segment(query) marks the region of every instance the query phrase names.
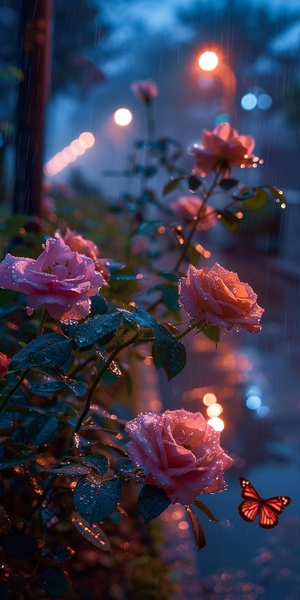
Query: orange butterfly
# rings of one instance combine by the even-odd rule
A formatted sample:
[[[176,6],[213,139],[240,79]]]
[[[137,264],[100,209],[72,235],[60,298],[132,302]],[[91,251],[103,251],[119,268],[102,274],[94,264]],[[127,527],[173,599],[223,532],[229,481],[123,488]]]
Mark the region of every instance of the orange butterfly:
[[[263,528],[270,529],[274,527],[278,524],[278,515],[282,513],[285,507],[291,503],[291,498],[284,496],[278,496],[267,499],[261,498],[251,483],[246,479],[241,477],[239,480],[241,487],[241,492],[243,500],[240,504],[238,508],[240,514],[243,519],[248,522],[253,522],[258,514],[258,523]]]

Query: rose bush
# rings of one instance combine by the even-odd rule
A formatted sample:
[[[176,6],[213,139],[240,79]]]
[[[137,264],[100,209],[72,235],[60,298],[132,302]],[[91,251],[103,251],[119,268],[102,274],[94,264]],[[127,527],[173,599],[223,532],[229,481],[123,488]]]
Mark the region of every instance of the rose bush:
[[[241,135],[228,123],[221,123],[215,127],[213,131],[203,130],[202,139],[202,145],[195,144],[189,150],[194,156],[195,161],[194,172],[198,173],[203,176],[207,175],[214,171],[229,174],[232,167],[251,167],[258,164],[259,159],[252,154],[255,144],[253,137],[250,135]]]
[[[220,446],[220,432],[215,431],[206,421],[201,413],[194,413],[182,409],[172,411],[168,410],[160,415],[152,413],[141,413],[134,419],[128,422],[125,428],[131,439],[125,449],[137,468],[141,468],[145,474],[145,483],[164,489],[171,503],[191,504],[201,493],[213,493],[226,489],[226,485],[223,475],[232,465],[233,461]]]
[[[255,333],[261,330],[259,323],[264,311],[257,303],[257,296],[249,284],[241,282],[237,274],[225,269],[216,262],[210,270],[207,266],[198,270],[191,264],[188,269],[186,278],[181,278],[179,284],[179,302],[193,319],[206,320],[210,325],[219,326],[228,331],[234,326],[245,329],[250,332]]]
[[[37,259],[18,257],[7,254],[5,258],[0,264],[0,286],[7,289],[15,290],[28,295],[27,306],[27,314],[31,315],[34,311],[46,306],[49,315],[55,319],[61,320],[79,320],[88,315],[90,311],[90,297],[96,294],[103,285],[103,278],[101,274],[95,271],[95,266],[92,259],[71,250],[60,237],[58,238],[51,238],[46,241],[45,249]]]

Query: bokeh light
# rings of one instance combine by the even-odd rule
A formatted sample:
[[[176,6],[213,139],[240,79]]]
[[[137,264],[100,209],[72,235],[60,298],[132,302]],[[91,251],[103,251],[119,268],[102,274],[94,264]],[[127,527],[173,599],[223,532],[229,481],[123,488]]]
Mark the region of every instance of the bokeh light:
[[[203,404],[207,406],[213,405],[212,404],[217,402],[217,397],[212,393],[206,393],[203,397]]]
[[[224,427],[224,421],[219,417],[213,417],[208,420],[208,424],[212,426],[215,431],[223,431]]]
[[[220,404],[216,403],[214,403],[209,406],[206,411],[208,416],[211,417],[219,417],[219,415],[223,412],[223,408]]]
[[[241,100],[241,105],[243,109],[249,111],[253,110],[256,106],[257,104],[257,100],[256,96],[252,93],[248,93],[244,95]]]
[[[119,108],[114,114],[114,119],[116,124],[123,127],[129,125],[132,120],[132,114],[129,109],[125,108]]]
[[[71,163],[78,159],[77,158],[85,153],[87,149],[91,148],[95,142],[95,138],[92,133],[88,132],[83,132],[80,136],[72,141],[69,146],[64,147],[63,150],[57,153],[48,161],[44,167],[44,174],[49,177],[55,176],[57,174]]]
[[[206,51],[200,55],[199,60],[199,66],[202,70],[206,71],[210,71],[214,70],[217,66],[219,61],[218,57],[216,53],[212,51]]]

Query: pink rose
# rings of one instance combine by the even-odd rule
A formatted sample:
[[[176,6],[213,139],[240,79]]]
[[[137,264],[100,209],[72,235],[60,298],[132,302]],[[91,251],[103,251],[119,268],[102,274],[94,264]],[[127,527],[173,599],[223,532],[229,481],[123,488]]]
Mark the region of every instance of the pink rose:
[[[5,258],[0,264],[0,286],[6,289],[16,290],[28,295],[27,308],[27,314],[31,314],[45,305],[50,316],[58,320],[79,320],[88,315],[90,311],[90,296],[97,294],[99,289],[103,284],[103,279],[100,273],[96,272],[94,263],[92,259],[71,250],[61,238],[51,238],[46,241],[45,250],[36,260],[29,258],[17,257],[7,254]]]
[[[99,250],[95,243],[90,240],[85,238],[80,234],[67,228],[64,235],[61,234],[60,230],[56,230],[54,237],[63,239],[64,243],[69,246],[71,250],[85,255],[89,257],[93,260],[95,264],[96,270],[100,272],[102,276],[107,280],[110,276],[110,272],[105,266],[106,258],[99,259]]]
[[[173,411],[166,410],[162,415],[151,413],[141,413],[134,419],[128,422],[125,428],[132,440],[126,446],[125,450],[131,458],[136,467],[141,468],[145,474],[145,483],[159,487],[164,489],[172,504],[179,502],[184,505],[190,505],[201,493],[213,493],[226,489],[226,484],[223,476],[224,472],[232,466],[233,461],[219,445],[220,437],[220,432],[215,431],[206,421],[200,412],[194,413],[181,409]]]
[[[252,154],[255,143],[251,135],[239,135],[238,131],[231,127],[229,123],[221,123],[214,128],[213,132],[204,130],[202,137],[202,146],[196,144],[188,150],[194,155],[195,161],[194,172],[198,173],[203,176],[207,175],[214,171],[219,172],[223,171],[225,174],[229,174],[232,167],[251,167],[258,164],[259,158]]]
[[[148,104],[150,103],[152,99],[158,95],[158,90],[156,85],[154,81],[150,79],[146,79],[148,80],[138,81],[132,83],[131,88],[132,91],[138,99]]]
[[[5,353],[0,352],[0,378],[4,377],[6,374],[8,370],[11,359],[7,357]]]
[[[182,219],[189,223],[194,221],[198,214],[203,203],[203,201],[197,197],[193,196],[185,196],[179,198],[170,204],[170,208]],[[200,230],[206,230],[217,224],[217,220],[215,212],[213,208],[209,205],[205,205],[202,217],[198,224],[197,229]]]
[[[225,269],[216,262],[210,270],[207,266],[198,270],[190,264],[186,278],[180,278],[179,285],[180,303],[192,318],[206,321],[212,326],[220,326],[227,331],[231,330],[234,325],[250,332],[255,333],[261,330],[259,323],[264,311],[257,303],[257,296],[249,285],[240,281],[237,273],[232,272]]]

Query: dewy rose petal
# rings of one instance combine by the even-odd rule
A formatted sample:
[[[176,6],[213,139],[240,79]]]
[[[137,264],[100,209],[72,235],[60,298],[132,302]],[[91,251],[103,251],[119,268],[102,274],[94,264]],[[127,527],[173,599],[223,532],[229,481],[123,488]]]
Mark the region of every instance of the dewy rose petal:
[[[173,411],[167,410],[161,415],[150,413],[142,413],[132,420],[128,422],[125,428],[132,440],[124,448],[136,466],[145,472],[145,483],[164,489],[171,503],[192,504],[201,493],[212,493],[226,489],[226,484],[224,480],[224,472],[232,466],[233,461],[220,446],[220,432],[215,431],[206,421],[200,412],[194,413],[182,409]]]
[[[29,315],[45,305],[50,316],[58,320],[79,320],[88,315],[90,311],[90,297],[97,294],[104,281],[100,273],[96,272],[94,263],[92,259],[71,250],[60,237],[58,238],[51,238],[46,241],[44,252],[35,260],[29,258],[17,257],[7,254],[5,258],[0,264],[0,286],[6,289],[15,290],[28,295],[27,306],[27,312]]]
[[[194,319],[204,320],[211,325],[220,326],[226,331],[232,330],[233,325],[251,332],[255,333],[261,330],[259,323],[264,311],[257,303],[257,296],[249,285],[240,281],[237,273],[232,272],[225,269],[216,262],[210,270],[207,266],[198,270],[191,264],[188,269],[186,278],[181,278],[179,282],[179,302],[190,316]]]
[[[110,271],[106,268],[105,263],[108,260],[105,258],[99,258],[100,253],[98,248],[95,243],[91,240],[85,238],[80,234],[67,228],[64,236],[59,229],[55,231],[54,238],[61,238],[65,244],[69,246],[71,250],[85,255],[89,257],[94,261],[97,272],[98,270],[104,278],[104,285],[107,285],[105,280],[108,280],[110,276]]]
[[[223,172],[225,176],[229,174],[232,167],[250,167],[257,166],[259,159],[252,154],[255,143],[252,135],[240,135],[237,130],[231,127],[229,123],[221,123],[212,131],[203,130],[202,145],[198,146],[197,144],[190,148],[189,150],[194,156],[195,161],[194,172],[204,176],[209,174],[214,171],[217,172]]]

